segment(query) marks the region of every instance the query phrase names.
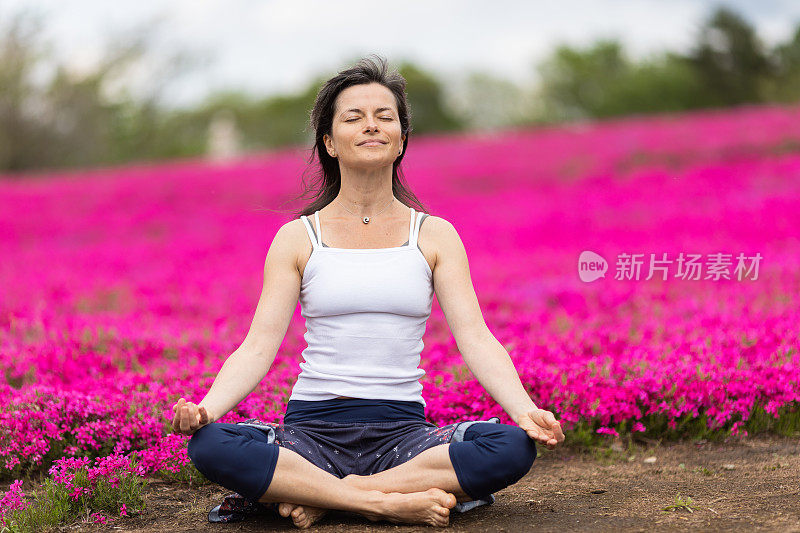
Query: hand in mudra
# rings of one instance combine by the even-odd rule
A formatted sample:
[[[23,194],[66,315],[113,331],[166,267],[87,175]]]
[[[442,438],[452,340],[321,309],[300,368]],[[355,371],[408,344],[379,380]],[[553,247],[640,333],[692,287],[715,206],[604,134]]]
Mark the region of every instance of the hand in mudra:
[[[541,444],[545,444],[548,449],[552,450],[560,443],[564,441],[565,437],[562,431],[560,423],[555,417],[552,412],[541,409],[535,409],[520,415],[518,425],[527,433],[529,437],[537,441]]]
[[[174,433],[178,434],[191,435],[202,427],[210,423],[210,417],[205,407],[196,404],[192,402],[186,402],[184,398],[180,398],[173,408],[175,414],[172,423]]]

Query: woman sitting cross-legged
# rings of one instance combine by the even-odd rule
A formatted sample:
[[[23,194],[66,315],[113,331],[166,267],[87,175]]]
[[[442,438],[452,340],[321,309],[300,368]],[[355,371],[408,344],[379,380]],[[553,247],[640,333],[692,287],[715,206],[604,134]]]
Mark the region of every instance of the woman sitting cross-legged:
[[[537,408],[525,390],[508,354],[485,325],[470,277],[466,251],[453,225],[442,218],[428,215],[400,178],[399,165],[408,144],[409,114],[403,79],[395,72],[387,73],[384,61],[363,60],[329,80],[319,92],[311,116],[324,182],[315,201],[277,231],[266,257],[263,289],[249,332],[240,347],[226,360],[205,397],[197,404],[180,399],[174,407],[174,432],[191,435],[187,451],[196,468],[212,481],[234,491],[251,502],[276,503],[279,513],[306,528],[330,509],[353,511],[370,519],[447,526],[450,512],[493,501],[493,493],[519,481],[530,469],[537,455],[536,441],[552,449],[565,439],[554,413]],[[462,356],[474,376],[517,425],[471,419],[439,428],[426,420],[419,368],[422,340],[435,292]],[[282,341],[299,298],[307,329],[301,371],[289,398],[283,423],[221,423],[216,421],[240,403],[266,376]]]

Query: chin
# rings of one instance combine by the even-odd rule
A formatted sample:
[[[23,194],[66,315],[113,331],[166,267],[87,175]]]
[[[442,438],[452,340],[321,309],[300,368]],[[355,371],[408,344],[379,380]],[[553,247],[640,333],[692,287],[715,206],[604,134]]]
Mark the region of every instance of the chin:
[[[353,162],[352,166],[356,168],[360,168],[371,169],[392,165],[395,160],[388,160],[384,157],[376,158],[362,158],[357,161]]]

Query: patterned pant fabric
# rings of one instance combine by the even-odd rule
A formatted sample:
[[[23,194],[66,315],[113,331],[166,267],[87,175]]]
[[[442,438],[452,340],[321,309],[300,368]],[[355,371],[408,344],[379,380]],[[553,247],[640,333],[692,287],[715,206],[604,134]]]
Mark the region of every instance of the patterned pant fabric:
[[[383,471],[403,463],[431,447],[449,442],[455,430],[456,423],[440,428],[428,422],[409,421],[342,423],[316,420],[288,425],[275,425],[276,436],[275,441],[282,447],[291,449],[322,469],[340,478],[350,474],[369,475]]]

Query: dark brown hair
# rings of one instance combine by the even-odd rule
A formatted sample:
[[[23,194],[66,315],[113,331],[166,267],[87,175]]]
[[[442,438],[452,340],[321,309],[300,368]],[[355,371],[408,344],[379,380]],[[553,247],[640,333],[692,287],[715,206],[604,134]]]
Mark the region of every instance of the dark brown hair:
[[[401,165],[402,159],[406,153],[411,131],[410,114],[405,91],[406,81],[396,70],[388,71],[386,60],[374,54],[376,60],[364,58],[353,66],[340,72],[325,83],[318,93],[310,115],[309,125],[315,131],[315,143],[302,179],[304,190],[297,198],[301,198],[311,193],[315,198],[294,214],[294,218],[311,214],[327,205],[338,195],[341,185],[339,162],[327,152],[323,139],[325,133],[331,136],[335,102],[338,95],[348,87],[361,84],[378,83],[388,88],[395,96],[401,127],[401,134],[405,136],[402,154],[393,162],[392,179],[392,194],[403,203],[423,212],[428,211],[405,183]],[[306,183],[305,175],[309,169],[314,170],[314,182],[310,185]]]

